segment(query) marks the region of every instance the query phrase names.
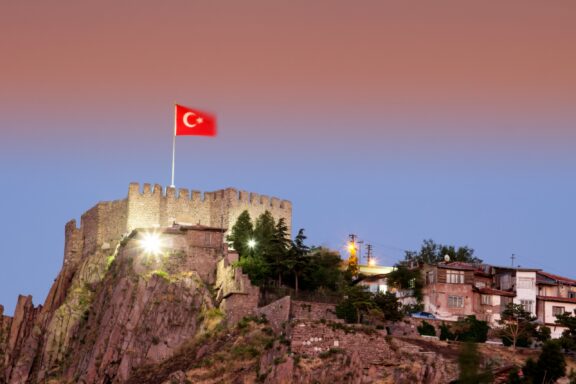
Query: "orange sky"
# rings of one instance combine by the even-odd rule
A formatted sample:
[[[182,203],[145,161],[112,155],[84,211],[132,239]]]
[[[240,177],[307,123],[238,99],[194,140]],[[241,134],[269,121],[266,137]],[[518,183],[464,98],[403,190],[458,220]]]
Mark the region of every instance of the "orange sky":
[[[576,100],[576,3],[572,0],[544,1],[491,1],[473,2],[451,1],[299,1],[281,2],[259,1],[223,2],[169,1],[101,1],[97,2],[59,1],[41,2],[6,0],[0,6],[0,46],[3,58],[0,62],[0,112],[11,123],[26,111],[35,111],[36,118],[28,117],[30,123],[47,116],[83,119],[88,114],[125,121],[134,110],[142,114],[142,119],[152,119],[160,113],[170,113],[166,105],[176,101],[214,109],[238,122],[237,114],[270,114],[320,122],[312,129],[320,134],[334,128],[327,115],[346,123],[357,122],[361,130],[403,134],[428,129],[441,133],[481,130],[461,123],[460,119],[474,120],[489,116],[503,123],[498,127],[485,126],[482,130],[508,130],[512,133],[542,133],[571,137],[576,115],[573,105]],[[73,128],[58,123],[50,132],[65,132]],[[404,123],[415,118],[421,124]],[[518,124],[505,124],[512,117]]]

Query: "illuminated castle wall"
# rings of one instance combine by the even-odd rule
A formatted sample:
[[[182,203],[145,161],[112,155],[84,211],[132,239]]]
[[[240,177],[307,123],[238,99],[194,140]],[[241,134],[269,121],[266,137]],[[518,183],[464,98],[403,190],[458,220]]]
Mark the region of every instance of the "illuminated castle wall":
[[[65,263],[78,261],[86,254],[95,252],[99,248],[106,250],[116,245],[122,235],[138,228],[169,227],[175,222],[192,225],[199,225],[229,229],[233,226],[238,216],[247,209],[253,219],[268,210],[277,221],[283,217],[291,230],[292,204],[288,201],[229,188],[212,192],[190,191],[186,189],[167,188],[165,192],[160,185],[144,184],[142,191],[138,183],[130,183],[127,199],[99,203],[82,215],[80,228],[77,228],[75,219],[66,224]]]

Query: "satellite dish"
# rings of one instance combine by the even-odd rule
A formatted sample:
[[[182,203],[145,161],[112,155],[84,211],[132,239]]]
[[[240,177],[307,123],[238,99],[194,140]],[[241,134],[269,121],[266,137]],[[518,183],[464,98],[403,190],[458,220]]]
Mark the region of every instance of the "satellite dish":
[[[450,257],[447,253],[444,257],[444,259],[446,263],[450,262]]]

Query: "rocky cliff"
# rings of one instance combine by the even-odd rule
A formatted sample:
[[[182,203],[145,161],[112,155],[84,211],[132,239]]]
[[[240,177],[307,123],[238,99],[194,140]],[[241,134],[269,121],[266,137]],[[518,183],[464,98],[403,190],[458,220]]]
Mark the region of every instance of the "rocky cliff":
[[[85,254],[75,263],[66,263],[54,284],[43,306],[33,307],[32,297],[20,297],[13,317],[3,316],[0,308],[0,383],[113,383],[126,381],[134,369],[145,364],[158,363],[170,357],[185,341],[224,325],[227,312],[230,318],[237,319],[249,314],[257,305],[258,291],[239,270],[234,269],[229,265],[235,254],[229,254],[224,244],[221,229],[197,227],[177,227],[155,232],[162,248],[159,252],[147,253],[142,247],[142,238],[152,230],[137,230],[112,245],[100,246],[92,254]]]
[[[335,315],[334,306],[329,304],[297,302],[285,297],[264,307],[258,308],[259,291],[239,269],[232,266],[238,255],[229,251],[223,241],[223,229],[198,226],[175,226],[171,228],[138,229],[116,240],[91,247],[68,248],[64,265],[43,305],[35,307],[30,296],[19,296],[14,316],[5,316],[0,305],[0,384],[69,383],[97,384],[250,383],[446,383],[457,378],[457,348],[416,338],[389,336],[384,330],[343,324]],[[399,335],[410,336],[416,326],[409,321],[388,328]],[[494,361],[495,351],[488,351],[484,356],[495,366],[505,366],[509,360]]]

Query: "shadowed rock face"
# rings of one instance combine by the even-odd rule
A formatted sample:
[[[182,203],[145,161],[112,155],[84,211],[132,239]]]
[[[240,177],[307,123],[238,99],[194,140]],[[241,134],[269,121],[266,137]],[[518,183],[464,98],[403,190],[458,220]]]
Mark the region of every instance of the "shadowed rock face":
[[[144,364],[158,363],[173,355],[183,342],[216,327],[224,318],[218,306],[231,298],[230,293],[221,293],[215,287],[217,270],[224,274],[218,278],[220,287],[241,286],[250,291],[248,296],[241,289],[231,294],[250,298],[249,303],[257,301],[258,291],[249,285],[245,276],[231,269],[224,256],[228,253],[222,242],[222,231],[200,227],[167,229],[161,232],[163,251],[156,255],[145,253],[140,246],[140,236],[146,231],[136,231],[115,244],[100,248],[72,263],[66,263],[54,284],[44,306],[34,307],[30,296],[20,298],[13,318],[3,316],[0,308],[0,383],[68,382],[73,383],[117,383],[126,381],[134,369]]]

